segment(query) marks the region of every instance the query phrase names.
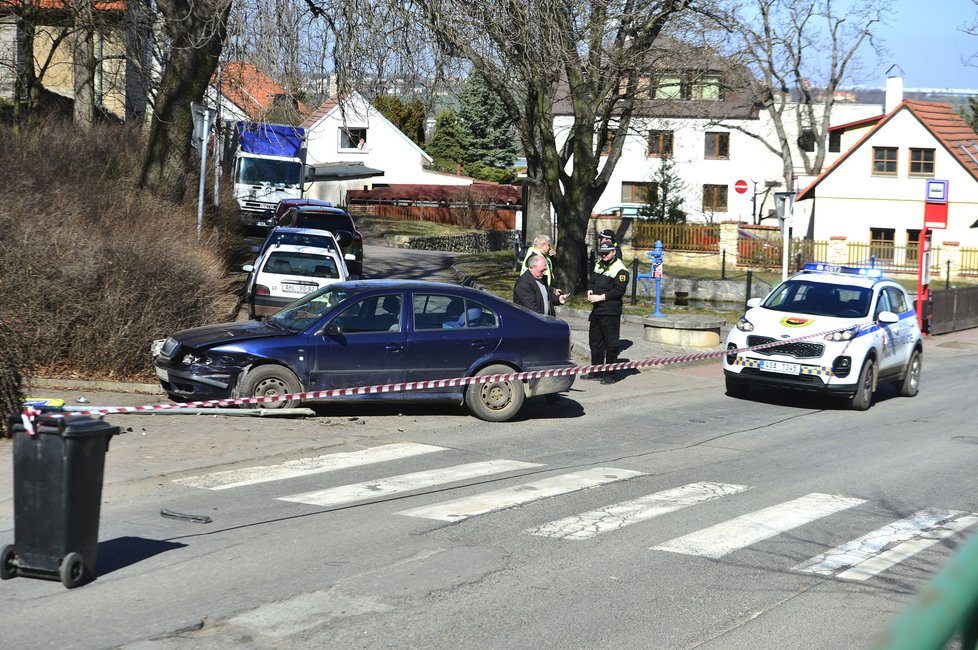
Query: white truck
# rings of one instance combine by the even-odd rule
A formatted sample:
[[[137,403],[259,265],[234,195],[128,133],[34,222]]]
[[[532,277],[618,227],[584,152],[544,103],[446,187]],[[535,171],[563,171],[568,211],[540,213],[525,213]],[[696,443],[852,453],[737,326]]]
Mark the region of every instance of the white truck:
[[[240,217],[244,226],[271,227],[271,220],[278,202],[285,198],[302,198],[306,153],[304,129],[286,125],[257,122],[237,122],[235,126],[238,139],[233,168],[234,194],[239,206]]]

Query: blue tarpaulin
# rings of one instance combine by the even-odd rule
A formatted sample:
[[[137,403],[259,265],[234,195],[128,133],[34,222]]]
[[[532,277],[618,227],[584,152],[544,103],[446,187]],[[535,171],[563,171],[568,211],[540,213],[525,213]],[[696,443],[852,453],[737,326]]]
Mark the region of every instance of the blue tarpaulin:
[[[255,154],[294,157],[298,156],[305,136],[303,128],[285,125],[264,123],[253,123],[237,122],[236,126],[239,137],[239,143],[242,151]]]

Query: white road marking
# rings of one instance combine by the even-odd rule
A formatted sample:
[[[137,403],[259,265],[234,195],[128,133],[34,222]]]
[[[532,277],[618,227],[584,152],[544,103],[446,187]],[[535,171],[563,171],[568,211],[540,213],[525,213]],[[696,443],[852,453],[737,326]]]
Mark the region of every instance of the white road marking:
[[[782,533],[834,513],[862,504],[866,500],[836,495],[813,493],[803,497],[754,512],[730,520],[666,542],[650,548],[678,553],[702,556],[717,559],[731,552]]]
[[[396,443],[350,452],[345,452],[287,461],[276,465],[252,467],[218,472],[175,480],[174,483],[205,489],[220,490],[260,483],[322,473],[369,464],[401,459],[446,450],[442,447],[411,443]]]
[[[446,521],[458,521],[477,515],[526,503],[562,494],[586,489],[613,482],[630,479],[645,474],[637,471],[609,468],[595,468],[556,476],[529,483],[472,496],[402,511],[397,514]]]
[[[883,571],[950,536],[978,522],[978,515],[959,511],[930,508],[918,512],[908,517],[891,523],[867,534],[830,550],[796,566],[791,570],[854,580],[865,580]]]
[[[332,506],[364,500],[373,499],[449,483],[500,473],[532,468],[541,467],[541,464],[501,459],[459,465],[440,469],[422,471],[316,491],[281,497],[277,500],[321,506]]]
[[[563,539],[579,540],[592,538],[602,533],[618,529],[693,505],[706,502],[750,489],[750,486],[708,482],[700,482],[669,489],[548,523],[528,531],[535,535]]]

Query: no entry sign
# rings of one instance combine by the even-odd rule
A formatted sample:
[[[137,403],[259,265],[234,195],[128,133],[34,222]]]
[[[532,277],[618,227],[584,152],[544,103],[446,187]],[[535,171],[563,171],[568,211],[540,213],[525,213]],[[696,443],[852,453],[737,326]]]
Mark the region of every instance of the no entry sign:
[[[737,180],[734,186],[735,191],[740,194],[744,194],[747,191],[748,187],[747,181],[741,179]]]

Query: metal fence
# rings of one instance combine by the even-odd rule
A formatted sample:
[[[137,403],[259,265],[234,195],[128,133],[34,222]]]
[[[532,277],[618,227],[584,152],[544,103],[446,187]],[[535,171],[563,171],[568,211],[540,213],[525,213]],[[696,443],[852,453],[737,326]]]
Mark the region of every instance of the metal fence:
[[[928,334],[940,334],[978,327],[978,287],[961,288],[932,291],[930,295],[932,302],[932,309],[928,324]]]
[[[663,247],[668,250],[677,251],[719,252],[720,234],[720,225],[708,224],[666,224],[635,220],[632,227],[632,247],[643,249],[652,249],[656,241],[662,241]]]
[[[738,254],[737,261],[738,265],[754,267],[780,267],[782,263],[782,256],[783,242],[740,236],[738,240]],[[791,240],[789,243],[790,263],[799,269],[806,262],[827,261],[828,249],[828,242],[807,240]]]
[[[905,246],[897,246],[887,242],[848,242],[848,266],[876,268],[888,271],[916,271],[919,267],[918,245],[914,244]],[[940,247],[932,247],[930,253],[931,268],[937,268],[940,264],[941,251]]]
[[[978,274],[978,248],[960,248],[960,273],[971,274]]]

